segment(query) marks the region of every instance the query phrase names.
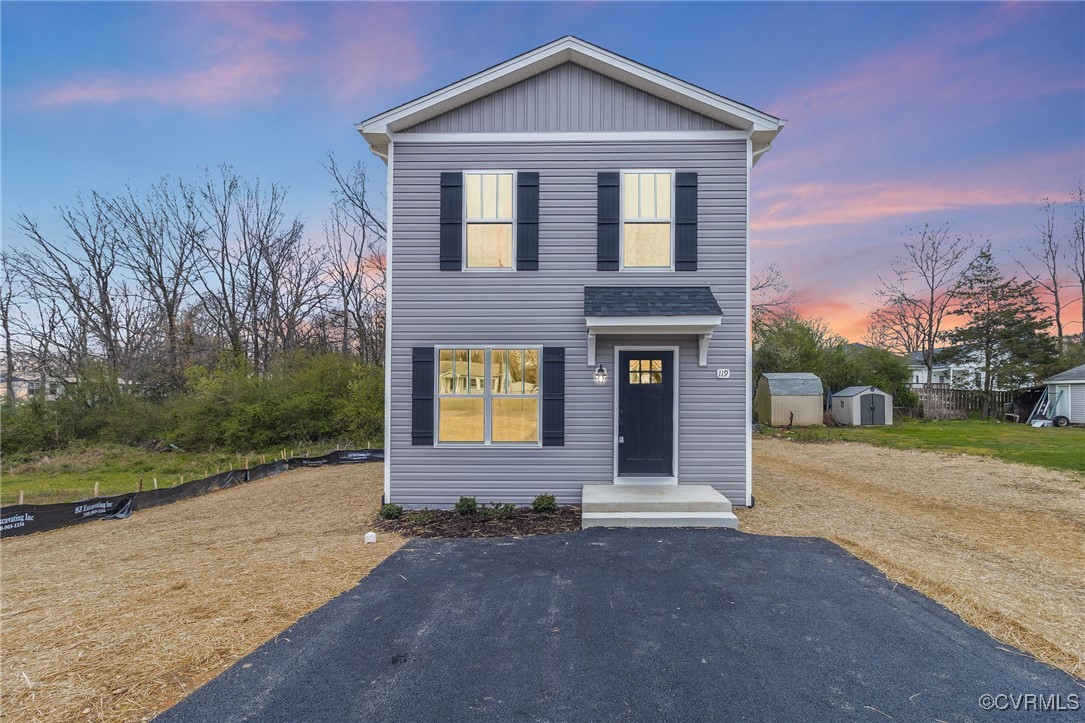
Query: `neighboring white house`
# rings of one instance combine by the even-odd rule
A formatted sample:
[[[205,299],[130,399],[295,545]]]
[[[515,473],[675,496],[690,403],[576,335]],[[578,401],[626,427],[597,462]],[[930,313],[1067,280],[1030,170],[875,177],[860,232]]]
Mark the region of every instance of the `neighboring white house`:
[[[1085,364],[1045,379],[1047,400],[1041,400],[1040,406],[1044,407],[1045,402],[1050,405],[1043,416],[1055,422],[1056,426],[1063,426],[1067,423],[1078,424],[1085,424]]]
[[[831,394],[831,409],[833,417],[839,423],[852,426],[867,425],[893,425],[893,396],[873,386],[852,386]]]
[[[932,370],[933,374],[932,383],[958,389],[982,389],[986,377],[981,360],[973,356],[961,362],[948,363],[939,359],[940,355],[948,351],[944,348],[935,349],[935,362]],[[923,351],[918,351],[905,355],[905,361],[910,373],[909,386],[914,389],[926,386],[928,379],[928,371],[923,358]],[[1003,391],[995,379],[994,391]]]
[[[25,401],[38,396],[40,391],[44,389],[45,398],[51,400],[58,398],[63,391],[65,380],[48,378],[43,382],[39,377],[27,378],[26,376],[14,375],[11,380],[11,384],[15,402]],[[0,394],[7,395],[7,379],[0,376]],[[66,380],[69,384],[75,380]]]

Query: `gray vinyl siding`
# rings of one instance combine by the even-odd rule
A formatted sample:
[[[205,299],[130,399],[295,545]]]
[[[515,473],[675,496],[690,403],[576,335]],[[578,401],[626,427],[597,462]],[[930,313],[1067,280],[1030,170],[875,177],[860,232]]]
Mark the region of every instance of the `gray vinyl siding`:
[[[566,63],[409,128],[403,132],[583,132],[587,131],[728,130],[729,126],[572,63]]]
[[[394,149],[390,372],[389,467],[391,501],[407,505],[448,505],[464,494],[481,500],[526,503],[541,492],[553,492],[562,503],[579,503],[583,484],[610,484],[613,480],[614,344],[679,345],[679,483],[712,485],[736,504],[745,504],[745,390],[750,386],[745,369],[746,233],[746,142],[613,142],[470,144],[413,143],[397,140]],[[417,345],[556,345],[566,348],[566,446],[538,448],[412,446],[411,441],[411,349]],[[699,270],[695,272],[601,272],[596,270],[596,173],[624,168],[657,168],[699,172]],[[540,172],[539,271],[471,272],[439,271],[439,172],[499,168]],[[584,285],[710,285],[724,312],[723,323],[712,336],[707,367],[698,367],[695,337],[598,338],[597,357],[612,373],[606,385],[596,385],[587,362],[587,340],[583,309]],[[717,380],[716,368],[732,369],[730,380]]]

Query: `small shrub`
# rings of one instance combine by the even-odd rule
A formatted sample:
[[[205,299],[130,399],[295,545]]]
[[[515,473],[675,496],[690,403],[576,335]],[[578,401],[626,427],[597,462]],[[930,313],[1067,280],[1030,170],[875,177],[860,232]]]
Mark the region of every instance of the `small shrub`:
[[[480,510],[487,519],[505,519],[513,515],[516,510],[516,506],[511,503],[505,503],[503,504],[494,502],[490,507],[484,507]]]
[[[535,497],[532,503],[533,510],[538,513],[552,512],[556,510],[557,506],[555,496],[549,493],[543,493]]]
[[[460,515],[469,515],[477,513],[478,509],[478,504],[476,498],[474,497],[461,496],[455,504],[454,508]]]
[[[434,522],[438,517],[438,511],[427,508],[422,508],[408,513],[408,522],[413,524],[424,525]]]
[[[388,520],[396,520],[401,518],[403,511],[402,506],[397,504],[385,504],[380,508],[379,515],[381,519]]]

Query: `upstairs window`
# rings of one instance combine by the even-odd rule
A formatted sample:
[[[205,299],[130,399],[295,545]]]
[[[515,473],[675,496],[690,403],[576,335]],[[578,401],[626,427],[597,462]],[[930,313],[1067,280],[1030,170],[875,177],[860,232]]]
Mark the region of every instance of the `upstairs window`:
[[[514,269],[514,204],[515,174],[511,172],[468,172],[464,174],[465,221],[466,227],[465,240],[464,269]]]
[[[669,171],[627,171],[622,173],[622,269],[673,269],[673,174]]]

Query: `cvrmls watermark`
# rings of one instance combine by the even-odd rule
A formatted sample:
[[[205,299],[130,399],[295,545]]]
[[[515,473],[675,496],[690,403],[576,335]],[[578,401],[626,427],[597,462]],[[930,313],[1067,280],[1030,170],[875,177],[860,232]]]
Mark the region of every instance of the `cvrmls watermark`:
[[[979,697],[978,703],[983,710],[1014,711],[1045,711],[1056,712],[1077,711],[1081,709],[1080,695],[1076,693],[1064,694],[1005,693],[995,694],[985,693]]]

